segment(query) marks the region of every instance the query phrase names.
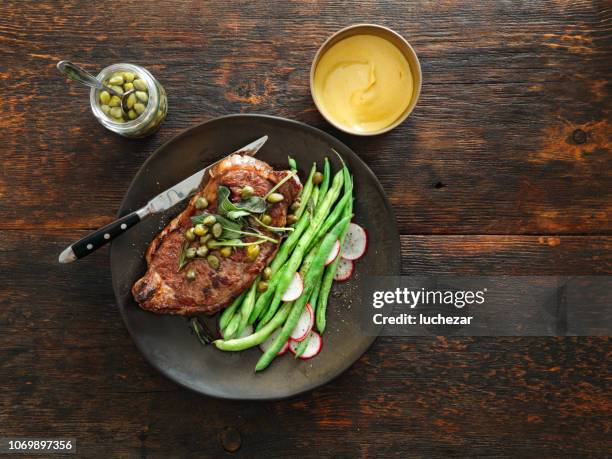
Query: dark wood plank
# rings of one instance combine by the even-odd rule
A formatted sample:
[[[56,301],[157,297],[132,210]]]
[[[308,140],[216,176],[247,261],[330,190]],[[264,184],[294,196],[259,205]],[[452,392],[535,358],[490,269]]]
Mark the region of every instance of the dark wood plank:
[[[440,274],[529,276],[546,275],[607,275],[612,273],[612,236],[594,236],[588,237],[574,236],[402,236],[402,253],[403,275],[429,275]]]
[[[300,451],[305,458],[326,455],[340,456],[404,457],[407,451],[416,456],[512,455],[517,456],[604,456],[609,449],[609,352],[608,338],[382,338],[346,373],[325,387],[289,400],[271,403],[236,403],[206,398],[177,387],[144,362],[125,331],[113,299],[107,256],[104,250],[75,264],[57,267],[56,256],[66,242],[85,234],[79,230],[43,230],[38,233],[12,230],[0,232],[0,279],[11,279],[11,289],[0,289],[0,347],[3,394],[0,398],[0,423],[2,431],[27,435],[60,435],[77,437],[80,450],[88,455],[175,457],[222,457],[239,442],[238,457],[280,457]],[[558,241],[539,237],[508,236],[404,236],[401,241],[405,274],[508,272],[498,265],[505,262],[514,274],[611,274],[610,252],[611,237],[563,237]]]
[[[90,457],[220,457],[289,456],[388,457],[491,456],[548,457],[608,456],[610,449],[610,346],[607,338],[381,338],[349,371],[325,387],[293,399],[272,403],[237,403],[205,398],[176,386],[144,362],[124,328],[114,303],[106,249],[74,265],[58,266],[56,256],[67,243],[111,220],[135,171],[156,148],[187,127],[216,116],[240,112],[270,113],[301,120],[335,134],[361,155],[379,177],[395,209],[402,234],[403,274],[611,274],[610,69],[612,54],[609,4],[595,0],[510,2],[325,2],[224,2],[160,1],[124,4],[113,20],[93,2],[6,2],[0,3],[0,137],[2,144],[0,179],[0,354],[0,435],[75,436],[80,451]],[[407,122],[387,135],[362,140],[330,129],[315,109],[308,91],[309,64],[320,43],[336,29],[355,22],[375,22],[392,27],[408,38],[420,56],[425,79],[420,104]],[[59,77],[54,63],[67,57],[94,70],[118,61],[138,62],[151,70],[169,91],[170,109],[167,121],[154,137],[132,142],[103,131],[88,111],[86,90]]]
[[[137,7],[109,23],[94,3],[4,3],[0,23],[0,84],[4,98],[0,124],[3,134],[3,166],[0,176],[0,228],[27,228],[34,217],[39,226],[92,228],[110,221],[137,167],[156,147],[189,126],[212,117],[235,112],[270,113],[303,120],[339,136],[368,162],[387,190],[403,234],[608,234],[611,229],[610,118],[610,11],[597,1],[504,3],[406,2],[362,2],[359,6],[340,3],[274,1],[263,7],[256,3],[238,6],[230,2],[172,3],[174,16],[142,15]],[[422,59],[424,86],[420,104],[409,121],[388,135],[365,139],[340,134],[329,127],[315,110],[307,90],[310,60],[325,37],[343,25],[362,21],[378,22],[394,27],[411,41]],[[118,60],[137,62],[149,67],[169,91],[171,112],[161,131],[150,139],[129,142],[103,130],[88,112],[87,91],[59,76],[53,64],[67,56],[96,70]],[[148,4],[152,10],[165,11],[162,2]],[[137,38],[127,30],[138,30]],[[48,15],[59,14],[54,22]]]

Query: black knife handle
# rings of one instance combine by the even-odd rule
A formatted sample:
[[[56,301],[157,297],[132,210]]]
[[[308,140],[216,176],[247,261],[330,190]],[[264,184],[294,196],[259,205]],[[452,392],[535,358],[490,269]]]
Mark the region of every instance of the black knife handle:
[[[71,247],[76,258],[82,258],[93,252],[106,244],[116,237],[124,233],[129,228],[139,223],[141,219],[136,212],[132,212],[99,229],[76,242]]]

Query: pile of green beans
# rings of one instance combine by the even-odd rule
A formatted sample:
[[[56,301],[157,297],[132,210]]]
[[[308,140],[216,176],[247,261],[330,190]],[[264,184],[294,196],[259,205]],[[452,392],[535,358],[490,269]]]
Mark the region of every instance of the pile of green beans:
[[[351,174],[339,155],[343,167],[333,175],[330,161],[325,157],[322,172],[318,171],[316,162],[312,165],[298,199],[291,208],[294,213],[293,230],[281,244],[275,257],[266,269],[263,279],[268,285],[264,292],[256,286],[263,280],[259,276],[250,288],[238,297],[220,316],[219,326],[224,338],[214,341],[216,347],[225,351],[241,351],[261,344],[280,328],[277,336],[257,363],[255,370],[260,371],[269,366],[288,339],[308,302],[315,312],[315,327],[322,333],[325,329],[328,298],[340,257],[326,267],[325,262],[337,239],[343,244],[353,213],[353,184]],[[297,272],[301,274],[304,285],[302,293],[296,301],[283,302],[282,297]],[[248,325],[255,325],[255,332],[240,338]],[[298,346],[297,355],[305,351],[309,337]],[[299,168],[295,159],[289,158],[290,168],[295,171]]]

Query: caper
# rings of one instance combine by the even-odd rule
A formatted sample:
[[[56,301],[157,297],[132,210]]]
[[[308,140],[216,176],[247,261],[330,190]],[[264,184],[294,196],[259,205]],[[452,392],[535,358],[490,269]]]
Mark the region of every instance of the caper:
[[[300,205],[301,203],[297,201],[294,201],[290,207],[291,210],[295,212],[300,208]]]
[[[119,96],[113,95],[110,99],[108,103],[109,106],[112,107],[119,107],[121,104],[121,100]]]
[[[137,112],[135,113],[141,114],[143,113],[145,109],[145,105],[141,103],[135,103],[133,107],[133,109]]]
[[[254,261],[258,256],[260,252],[260,248],[259,245],[251,245],[247,247],[247,258],[252,261]]]
[[[128,116],[131,120],[135,119],[138,115],[133,109],[130,109],[128,112]]]
[[[125,72],[123,72],[123,77],[125,81],[131,83],[135,78],[135,74],[131,72],[127,71]]]
[[[204,225],[209,226],[213,225],[216,223],[216,219],[214,215],[209,215],[205,217],[202,222]]]
[[[228,246],[227,246],[220,249],[220,253],[222,256],[227,258],[227,257],[231,256],[232,252],[232,248]]]
[[[206,246],[210,249],[212,249],[216,248],[215,246],[217,243],[218,242],[214,239],[210,239],[206,242]]]
[[[111,85],[123,85],[124,83],[124,79],[123,75],[117,75],[112,77],[108,80],[108,83]]]
[[[193,258],[196,256],[197,250],[195,247],[191,247],[186,250],[185,255],[188,258]]]
[[[123,113],[120,107],[112,107],[109,112],[111,117],[119,119],[122,118],[122,113]]]
[[[132,90],[133,88],[134,90],[133,83],[125,83],[123,86],[124,91],[127,92]]]
[[[205,245],[201,245],[203,246],[198,247],[196,253],[198,257],[206,257],[207,253],[208,255],[209,250]]]
[[[289,214],[287,217],[287,223],[291,225],[295,224],[298,220],[297,216],[293,214]]]
[[[207,234],[203,236],[201,236],[199,240],[200,244],[206,244],[212,237],[212,235],[211,234]]]
[[[195,280],[197,275],[196,271],[193,269],[189,269],[186,273],[186,278],[191,281]]]
[[[216,238],[220,237],[223,231],[223,228],[221,224],[219,223],[215,223],[212,227],[212,233],[215,238]]]
[[[187,240],[192,241],[196,240],[195,239],[195,237],[194,228],[192,227],[185,232],[185,236]]]
[[[282,194],[278,193],[273,193],[269,195],[267,199],[269,203],[276,203],[280,202],[284,200],[284,196]]]
[[[145,82],[141,79],[134,79],[133,82],[134,88],[140,91],[145,91],[147,90],[147,86]]]
[[[110,100],[111,96],[109,92],[107,91],[101,91],[99,95],[100,102],[103,104],[108,104]]]
[[[208,202],[206,198],[204,197],[198,197],[196,201],[195,200],[195,205],[196,209],[204,209],[208,207]]]
[[[249,185],[247,185],[243,187],[240,192],[240,195],[243,200],[245,200],[249,198],[253,195],[255,191],[253,187]]]
[[[272,221],[272,217],[270,215],[266,214],[264,214],[261,219],[261,222],[265,225],[270,225]]]
[[[207,257],[207,261],[210,266],[214,269],[218,269],[220,264],[220,260],[214,255],[213,256],[212,254]]]
[[[268,288],[268,282],[264,281],[259,281],[257,284],[257,291],[261,293],[261,292],[265,292]]]
[[[314,185],[318,185],[323,181],[324,177],[322,173],[317,171],[313,176],[312,181],[312,182]]]
[[[269,280],[272,276],[272,271],[270,267],[268,265],[263,271],[262,276],[264,280]]]
[[[104,105],[104,104],[100,106],[101,109],[104,114],[109,115],[109,114],[111,107],[108,105]]]
[[[137,91],[134,93],[137,99],[144,103],[147,103],[148,99],[148,96],[146,92],[142,91]]]
[[[136,102],[136,97],[133,92],[132,94],[127,95],[126,104],[126,106],[131,110]]]
[[[122,87],[121,86],[113,85],[108,86],[120,95],[123,95],[124,92]]]

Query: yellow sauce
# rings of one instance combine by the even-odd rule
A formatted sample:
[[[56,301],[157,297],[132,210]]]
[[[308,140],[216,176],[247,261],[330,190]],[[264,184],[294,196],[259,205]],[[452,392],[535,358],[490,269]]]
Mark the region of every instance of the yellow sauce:
[[[413,79],[408,61],[395,45],[381,37],[363,34],[345,38],[331,46],[320,59],[315,69],[314,80],[314,92],[319,107],[325,116],[340,126],[352,131],[365,133],[378,131],[389,126],[401,116],[411,101],[413,94]]]

